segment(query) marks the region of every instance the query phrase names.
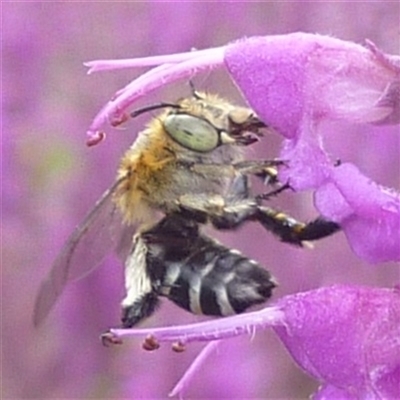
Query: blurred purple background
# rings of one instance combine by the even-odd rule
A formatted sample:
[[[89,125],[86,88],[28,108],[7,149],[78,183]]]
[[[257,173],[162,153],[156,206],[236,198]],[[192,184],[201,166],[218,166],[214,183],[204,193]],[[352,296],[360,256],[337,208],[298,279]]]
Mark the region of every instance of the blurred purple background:
[[[109,129],[108,140],[96,147],[87,149],[85,132],[93,116],[114,92],[143,71],[120,71],[87,75],[82,62],[102,58],[126,58],[179,52],[223,45],[242,36],[279,34],[296,31],[315,32],[361,43],[368,37],[387,53],[399,53],[399,2],[368,3],[280,2],[272,3],[191,3],[7,3],[3,4],[3,45],[2,226],[2,332],[3,398],[77,399],[94,398],[135,398],[152,399],[165,398],[201,347],[193,343],[184,354],[175,354],[166,346],[153,353],[144,352],[139,341],[129,341],[117,348],[102,348],[97,336],[106,329],[119,324],[119,304],[123,294],[122,267],[113,256],[87,278],[70,285],[44,325],[35,330],[31,322],[33,303],[38,286],[68,235],[114,178],[119,159],[149,116],[128,122],[123,130]],[[398,268],[395,264],[369,265],[353,256],[342,234],[317,243],[314,250],[299,250],[280,243],[257,226],[247,226],[234,234],[217,235],[225,244],[238,248],[270,269],[281,283],[274,297],[336,283],[351,283],[389,287],[398,282]],[[227,341],[197,375],[188,393],[189,398],[305,398],[316,389],[317,384],[298,369],[272,332],[259,332],[254,336]],[[382,184],[399,189],[400,158],[398,128],[369,128],[336,123],[327,126],[326,144],[333,157],[353,162],[367,175]],[[196,88],[217,92],[240,103],[244,101],[223,70],[194,77]],[[311,194],[285,194],[273,203],[302,220],[315,216]],[[143,325],[148,327],[192,322],[200,319],[165,302],[160,311]],[[181,81],[145,99],[144,105],[160,100],[171,101],[190,92],[188,85]],[[280,137],[268,137],[250,151],[249,157],[275,157],[279,149]]]

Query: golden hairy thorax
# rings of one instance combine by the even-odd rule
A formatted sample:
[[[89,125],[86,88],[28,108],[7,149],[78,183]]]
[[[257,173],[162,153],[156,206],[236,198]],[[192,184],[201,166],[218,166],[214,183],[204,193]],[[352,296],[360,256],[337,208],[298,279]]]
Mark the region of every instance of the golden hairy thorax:
[[[167,184],[174,169],[176,164],[176,154],[170,150],[169,139],[163,130],[162,124],[157,118],[149,124],[148,128],[140,133],[138,138],[135,142],[122,158],[118,172],[118,179],[125,178],[122,182],[116,195],[116,201],[127,223],[137,220],[148,220],[152,206],[149,201],[152,195],[162,187]]]

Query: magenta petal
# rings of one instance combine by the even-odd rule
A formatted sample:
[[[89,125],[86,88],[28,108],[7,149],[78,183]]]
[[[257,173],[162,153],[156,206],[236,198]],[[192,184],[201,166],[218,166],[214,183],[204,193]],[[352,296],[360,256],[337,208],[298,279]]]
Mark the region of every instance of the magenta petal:
[[[400,96],[399,84],[400,66],[399,57],[386,55],[368,41],[367,47],[325,36],[301,33],[287,35],[249,38],[232,44],[225,50],[225,62],[230,73],[250,104],[261,118],[272,126],[286,138],[279,158],[287,160],[287,167],[282,169],[280,176],[281,182],[287,182],[296,190],[317,189],[316,206],[324,217],[340,223],[355,253],[370,262],[400,260],[400,195],[373,183],[360,173],[357,168],[349,164],[336,167],[325,151],[323,145],[323,120],[345,120],[351,123],[393,124],[399,122]]]
[[[330,386],[329,392],[333,390],[341,391],[357,398],[398,398],[400,394],[399,376],[400,368],[400,298],[398,289],[388,289],[342,286],[335,286],[285,297],[278,303],[285,311],[286,327],[276,326],[274,329],[299,365],[318,380]],[[316,398],[330,398],[326,396]]]
[[[386,108],[390,110],[390,113],[386,116],[388,117],[376,122],[380,125],[391,124],[400,124],[400,81],[399,81],[394,81],[389,84],[378,101],[376,105],[382,108]]]
[[[267,328],[273,328],[296,362],[324,386],[316,394],[316,399],[395,398],[400,398],[400,288],[388,289],[338,285],[287,296],[278,301],[273,307],[267,307],[262,310],[185,326],[174,326],[163,328],[116,330],[110,331],[118,338],[133,336],[146,337],[151,334],[158,342],[170,341],[188,343],[194,341],[208,341],[221,340],[244,334],[253,334]],[[175,388],[174,393],[180,392],[189,386],[192,377],[214,346],[209,344]]]
[[[370,262],[379,262],[395,260],[400,260],[400,195],[378,185],[360,173],[356,167],[350,164],[344,164],[333,169],[330,179],[330,183],[322,186],[317,191],[315,197],[316,205],[320,212],[328,218],[340,223],[355,253]]]
[[[394,64],[389,62],[389,57],[356,44],[326,36],[303,33],[295,33],[286,35],[251,38],[236,42],[227,47],[225,53],[225,63],[231,75],[252,107],[263,119],[274,127],[287,138],[297,137],[303,119],[310,119],[316,124],[323,118],[342,119],[354,122],[370,122],[379,123],[387,120],[391,123],[395,118],[399,102],[397,84],[391,84],[399,80],[399,68]]]
[[[313,400],[331,400],[335,399],[339,400],[356,400],[360,398],[356,395],[351,394],[343,390],[331,385],[322,385],[317,392],[313,394],[312,399]]]
[[[128,68],[134,66],[156,65],[161,64],[148,71],[117,92],[115,96],[105,105],[95,117],[90,126],[87,132],[90,142],[96,142],[99,136],[99,131],[105,123],[109,122],[113,125],[116,126],[125,121],[127,117],[127,108],[140,98],[154,90],[177,80],[190,77],[195,73],[205,70],[210,70],[220,65],[223,57],[222,48],[215,48],[198,52],[185,53],[166,56],[153,57],[129,60],[121,60],[118,62],[111,60],[94,61],[86,63],[87,66],[91,67],[90,72],[97,70],[107,69]]]
[[[248,102],[257,114],[287,137],[294,137],[303,116],[304,108],[304,100],[303,89],[305,82],[305,71],[304,67],[308,54],[314,49],[314,44],[307,40],[303,40],[301,36],[286,35],[284,36],[256,37],[237,42],[227,47],[225,54],[225,63],[231,75],[244,94]],[[284,111],[285,118],[281,118]]]
[[[285,140],[283,147],[280,153],[280,158],[287,161],[288,168],[282,168],[280,172],[279,177],[282,182],[288,182],[292,188],[298,191],[302,190],[313,189],[325,183],[331,172],[333,165],[327,154],[317,141],[309,137],[314,133],[309,130],[302,132],[300,140]]]

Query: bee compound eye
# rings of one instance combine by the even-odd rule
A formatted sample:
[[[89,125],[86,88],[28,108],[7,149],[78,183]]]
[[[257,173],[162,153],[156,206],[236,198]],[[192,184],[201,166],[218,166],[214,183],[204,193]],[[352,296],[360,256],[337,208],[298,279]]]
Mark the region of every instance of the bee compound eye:
[[[214,150],[220,143],[219,132],[208,122],[200,118],[186,114],[171,114],[166,117],[163,123],[165,129],[169,136],[182,146],[190,150],[197,152],[208,152]]]

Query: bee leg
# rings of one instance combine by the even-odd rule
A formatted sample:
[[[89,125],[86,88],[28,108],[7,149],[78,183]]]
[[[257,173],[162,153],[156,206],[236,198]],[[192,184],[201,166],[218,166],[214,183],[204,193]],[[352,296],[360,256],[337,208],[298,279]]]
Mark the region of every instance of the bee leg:
[[[297,245],[302,246],[304,242],[309,241],[318,240],[331,235],[340,230],[340,226],[334,222],[326,220],[320,217],[310,222],[306,223],[301,222],[279,211],[267,207],[259,206],[255,218],[257,220],[263,225],[263,227],[270,231],[281,239],[281,241]]]
[[[285,184],[284,184],[278,188],[269,192],[260,194],[256,196],[256,199],[259,200],[267,200],[271,198],[272,197],[276,196],[280,193],[288,189],[291,189],[291,186],[287,183]]]
[[[242,225],[245,221],[253,220],[258,213],[258,206],[257,202],[253,199],[244,199],[227,205],[223,208],[214,213],[209,213],[209,219],[213,226],[217,229],[222,230],[226,230],[235,229]]]
[[[318,240],[331,235],[342,229],[341,228],[340,225],[332,221],[327,220],[321,217],[319,217],[314,220],[307,223],[301,231],[298,236],[300,240],[305,241],[309,241]]]
[[[331,235],[340,230],[340,226],[334,222],[326,220],[320,217],[310,222],[306,223],[301,222],[279,211],[267,207],[259,206],[254,200],[248,199],[236,203],[227,205],[222,211],[217,214],[209,214],[210,221],[215,228],[220,230],[235,229],[247,221],[258,221],[265,228],[280,238],[281,241],[301,246],[303,246],[304,242],[318,240]]]
[[[122,315],[121,319],[123,328],[130,328],[136,325],[144,319],[148,317],[154,313],[157,308],[159,304],[158,294],[154,292],[145,295],[140,298],[131,305],[126,306],[125,304],[122,308]]]
[[[125,262],[125,278],[126,296],[122,303],[122,324],[124,328],[129,328],[135,325],[145,318],[151,315],[156,309],[159,303],[158,294],[151,279],[147,266],[147,258],[148,246],[142,234],[135,235],[133,247]]]
[[[278,171],[277,167],[286,163],[281,160],[254,160],[252,161],[245,161],[234,164],[235,170],[243,175],[253,175],[263,180],[265,185],[274,185],[279,184],[278,177]]]
[[[308,223],[301,222],[277,210],[259,205],[256,211],[250,206],[244,207],[245,201],[235,202],[235,195],[239,192],[234,186],[232,189],[232,196],[233,202],[226,207],[224,213],[220,216],[211,217],[212,224],[218,229],[231,229],[238,226],[246,220],[257,220],[267,229],[279,237],[282,241],[302,246],[303,242],[321,239],[334,233],[340,230],[340,226],[334,222],[326,220],[320,217]],[[273,185],[278,187],[275,190],[257,195],[254,200],[259,204],[262,200],[266,200],[292,187],[287,183],[283,184],[278,181],[278,166],[286,163],[281,160],[260,160],[258,161],[245,161],[234,165],[237,171],[242,174],[243,179],[250,175],[254,175],[263,179],[265,185]],[[249,192],[247,189],[247,196]]]
[[[321,239],[334,233],[340,230],[340,226],[334,222],[326,220],[320,217],[308,223],[301,222],[275,209],[259,205],[258,201],[255,199],[248,198],[226,202],[221,196],[216,195],[214,196],[182,196],[180,204],[181,209],[180,214],[184,217],[194,220],[199,223],[204,223],[208,221],[217,229],[222,230],[229,230],[237,228],[247,221],[258,221],[263,227],[277,236],[284,242],[302,246],[303,242]]]
[[[200,195],[202,194],[196,196],[192,195],[185,195],[181,196],[177,203],[177,214],[184,218],[195,222],[199,224],[203,224],[207,223],[208,219],[208,214],[207,207],[208,201],[206,195]]]
[[[252,175],[261,174],[267,171],[271,168],[276,169],[276,167],[280,166],[285,164],[285,161],[276,159],[271,160],[249,160],[238,162],[232,165],[236,171],[244,175]]]
[[[208,221],[217,229],[223,230],[234,229],[246,221],[254,219],[259,207],[255,199],[248,198],[226,201],[221,195],[185,195],[180,197],[179,204],[180,209],[179,214],[184,217],[191,219],[199,223],[204,223]]]
[[[270,185],[279,185],[280,183],[278,179],[278,172],[277,168],[270,166],[272,167],[265,167],[262,171],[255,173],[254,174],[254,175],[262,180],[265,186]]]

